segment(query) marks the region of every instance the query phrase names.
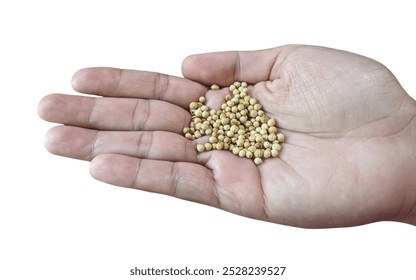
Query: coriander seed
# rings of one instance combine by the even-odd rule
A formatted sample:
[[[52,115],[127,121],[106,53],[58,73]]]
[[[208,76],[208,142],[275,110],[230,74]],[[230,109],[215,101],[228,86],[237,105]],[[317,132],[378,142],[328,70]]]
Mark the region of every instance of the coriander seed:
[[[209,109],[205,104],[206,100],[205,96],[199,96],[198,101],[190,102],[189,109],[192,118],[189,126],[184,128],[183,131],[185,138],[192,141],[206,135],[209,139],[207,143],[203,144],[197,144],[196,149],[198,153],[214,150],[227,150],[243,158],[253,159],[254,163],[258,165],[262,163],[264,158],[277,157],[281,148],[280,143],[284,142],[285,138],[283,134],[278,132],[275,120],[267,116],[262,109],[263,107],[256,99],[250,96],[247,83],[237,81],[228,87],[229,94],[224,97],[225,101],[221,106],[220,110]],[[214,91],[219,90],[220,86],[216,84],[212,84],[210,89]]]

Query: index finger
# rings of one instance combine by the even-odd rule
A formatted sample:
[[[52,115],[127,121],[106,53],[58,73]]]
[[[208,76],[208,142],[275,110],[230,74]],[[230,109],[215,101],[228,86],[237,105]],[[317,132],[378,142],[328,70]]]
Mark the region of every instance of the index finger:
[[[143,71],[131,70],[103,67],[97,67],[95,68],[88,68],[82,69],[75,73],[72,79],[72,86],[76,91],[84,93],[110,97],[125,97],[147,99],[153,99],[165,101],[175,104],[188,110],[189,103],[196,100],[207,92],[207,88],[201,84],[186,79],[159,73]]]
[[[184,77],[201,83],[207,85],[216,83],[222,86],[227,86],[236,81],[243,81],[251,84],[255,84],[264,81],[276,79],[280,76],[279,67],[284,61],[285,56],[299,46],[293,45],[255,51],[234,51],[220,52],[192,55],[188,57],[183,61],[182,70]]]

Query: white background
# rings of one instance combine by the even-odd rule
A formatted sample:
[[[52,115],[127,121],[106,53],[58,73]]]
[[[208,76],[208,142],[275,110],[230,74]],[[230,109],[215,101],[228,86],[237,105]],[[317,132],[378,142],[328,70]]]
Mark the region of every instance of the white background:
[[[202,52],[261,49],[291,43],[316,44],[347,50],[368,56],[385,64],[397,77],[407,92],[416,98],[416,91],[414,66],[416,61],[414,33],[416,18],[410,1],[203,1],[1,1],[0,5],[0,62],[1,116],[0,247],[0,279],[185,279],[185,277],[147,277],[129,276],[129,270],[135,266],[211,268],[221,271],[223,266],[287,266],[285,275],[273,279],[416,279],[414,252],[416,248],[416,228],[405,224],[385,222],[350,228],[311,230],[294,228],[248,219],[209,207],[164,196],[111,186],[94,180],[89,175],[89,163],[50,155],[43,147],[43,136],[52,124],[41,121],[37,114],[37,104],[44,95],[54,92],[74,93],[70,86],[70,78],[77,69],[90,66],[109,66],[156,71],[180,76],[181,60],[188,55]],[[249,277],[218,276],[214,277],[196,277],[192,279],[253,279]]]

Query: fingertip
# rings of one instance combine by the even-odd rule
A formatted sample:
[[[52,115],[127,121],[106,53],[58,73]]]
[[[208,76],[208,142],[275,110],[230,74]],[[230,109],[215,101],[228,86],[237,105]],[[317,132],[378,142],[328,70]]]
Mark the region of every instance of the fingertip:
[[[56,106],[58,94],[50,94],[45,96],[44,96],[40,101],[37,108],[39,117],[43,119],[44,120],[49,121],[51,120],[51,116],[53,113]]]
[[[78,92],[85,92],[88,85],[88,82],[94,81],[96,79],[96,75],[95,72],[96,72],[98,68],[83,68],[74,73],[71,80],[71,85],[74,90]]]
[[[64,139],[59,131],[60,126],[56,126],[52,128],[46,133],[44,140],[44,145],[47,151],[51,153],[56,155],[60,154],[59,152],[61,149],[61,143],[62,145]]]
[[[81,69],[74,73],[71,80],[71,85],[74,90],[78,92],[80,92],[82,88],[81,89],[82,81],[82,75],[84,71],[85,73],[85,69]]]
[[[139,159],[127,156],[115,154],[100,154],[95,157],[91,160],[90,169],[90,173],[93,178],[100,181],[114,185],[126,187],[131,187],[134,183],[136,176],[137,170],[137,166],[139,163]]]
[[[95,179],[99,181],[102,176],[103,172],[103,166],[105,166],[106,156],[106,155],[98,155],[92,159],[90,165],[89,171],[91,176]]]
[[[77,71],[73,76],[71,80],[71,84],[73,89],[78,92],[90,94],[96,94],[102,91],[110,91],[114,89],[114,83],[115,79],[119,73],[119,69],[112,68],[108,67],[92,67],[90,68],[84,68]]]
[[[211,53],[191,55],[185,58],[182,64],[182,73],[184,77],[189,79],[206,85],[217,84],[221,86],[228,85],[233,79],[234,73],[233,52],[223,52],[221,53]]]

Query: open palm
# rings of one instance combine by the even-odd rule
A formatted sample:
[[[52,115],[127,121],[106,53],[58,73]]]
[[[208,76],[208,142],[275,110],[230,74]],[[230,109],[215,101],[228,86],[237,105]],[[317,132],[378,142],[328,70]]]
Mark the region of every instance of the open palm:
[[[357,225],[382,220],[405,220],[414,215],[416,196],[412,191],[415,173],[415,150],[414,146],[416,106],[386,67],[370,59],[343,51],[311,46],[287,46],[255,52],[233,52],[215,53],[188,57],[183,64],[184,79],[155,73],[107,68],[92,68],[79,71],[73,78],[74,89],[80,92],[104,96],[99,98],[57,94],[47,96],[40,103],[39,110],[41,117],[49,121],[66,124],[52,129],[46,137],[46,146],[52,153],[91,161],[91,175],[97,179],[111,184],[166,194],[214,206],[237,214],[278,223],[304,227],[329,227]],[[196,152],[196,143],[185,139],[181,132],[189,124],[191,117],[187,109],[190,102],[204,95],[210,108],[218,109],[226,91],[215,92],[208,89],[208,85],[215,83],[226,86],[237,80],[250,84],[250,94],[262,103],[265,113],[277,119],[277,126],[287,137],[279,157],[266,159],[259,167],[252,160],[240,158],[227,151],[212,151],[200,154]]]

